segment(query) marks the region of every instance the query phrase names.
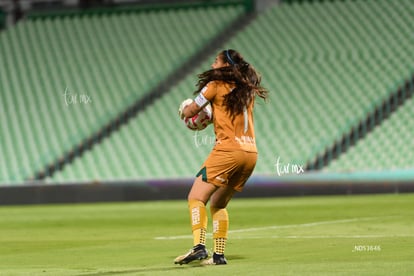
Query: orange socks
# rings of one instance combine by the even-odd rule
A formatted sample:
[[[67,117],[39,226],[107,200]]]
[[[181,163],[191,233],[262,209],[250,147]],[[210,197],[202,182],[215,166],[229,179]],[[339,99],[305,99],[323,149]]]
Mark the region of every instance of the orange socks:
[[[206,233],[208,220],[205,203],[197,200],[189,200],[188,204],[189,208],[192,227],[193,239],[193,245],[195,246],[199,244],[206,245]],[[228,234],[229,222],[228,213],[225,208],[221,209],[217,208],[210,208],[212,218],[213,222],[213,229],[214,253],[219,254],[224,254]]]
[[[192,227],[193,239],[193,244],[194,246],[200,244],[201,244],[205,245],[206,241],[206,232],[208,220],[205,204],[203,202],[196,200],[189,200],[188,205],[189,203],[189,208]]]
[[[224,254],[227,238],[228,234],[229,222],[228,213],[226,209],[211,208],[211,212],[213,221],[213,231],[214,249],[214,253],[219,254]]]

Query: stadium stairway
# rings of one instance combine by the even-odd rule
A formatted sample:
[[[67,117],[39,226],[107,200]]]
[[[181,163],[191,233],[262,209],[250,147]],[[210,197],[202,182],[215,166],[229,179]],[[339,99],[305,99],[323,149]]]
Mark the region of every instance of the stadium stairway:
[[[334,172],[351,173],[356,171],[372,173],[384,172],[397,175],[402,179],[404,175],[414,171],[414,103],[413,90],[411,86],[410,98],[405,99],[404,104],[395,103],[395,107],[390,106],[393,110],[384,111],[384,117],[377,126],[369,131],[363,131],[361,136],[352,147],[347,145],[346,154],[341,154],[330,160],[321,170],[326,173]]]
[[[335,159],[340,158],[342,154],[346,154],[349,149],[367,136],[371,132],[372,132],[391,116],[402,108],[407,109],[407,118],[412,116],[414,113],[410,110],[414,108],[412,97],[414,93],[414,72],[412,78],[406,81],[401,85],[384,101],[376,106],[374,110],[369,113],[356,124],[350,127],[348,132],[344,133],[341,139],[334,141],[331,146],[328,146],[322,154],[315,156],[314,160],[310,160],[306,167],[306,171],[318,170],[322,170],[329,166]],[[382,138],[381,141],[390,139],[391,135]],[[395,160],[390,160],[390,165],[397,163]],[[408,163],[406,166],[414,167],[414,163]],[[395,138],[397,143],[401,142],[401,139]],[[404,152],[402,152],[401,156],[403,161]],[[406,136],[402,138],[408,140]],[[394,130],[398,132],[398,128]],[[382,151],[378,149],[374,151]],[[338,166],[335,167],[340,170]],[[366,167],[369,164],[365,164]]]

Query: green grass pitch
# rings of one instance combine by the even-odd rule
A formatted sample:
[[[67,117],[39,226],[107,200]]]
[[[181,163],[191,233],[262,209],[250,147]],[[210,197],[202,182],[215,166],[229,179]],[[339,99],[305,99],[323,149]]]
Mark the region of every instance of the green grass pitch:
[[[388,194],[382,195],[241,199],[233,199],[228,208],[230,216],[230,230],[226,253],[229,265],[204,267],[196,263],[188,265],[173,265],[173,258],[184,253],[193,245],[186,201],[170,201],[57,205],[17,206],[0,207],[0,275],[294,275],[414,275],[414,194]],[[212,248],[211,236],[208,236],[207,247]],[[211,220],[208,227],[211,232]]]

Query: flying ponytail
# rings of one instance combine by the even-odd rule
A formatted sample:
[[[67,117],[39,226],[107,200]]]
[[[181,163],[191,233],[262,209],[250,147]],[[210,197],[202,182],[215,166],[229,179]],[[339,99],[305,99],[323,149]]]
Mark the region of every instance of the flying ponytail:
[[[234,84],[235,88],[231,92],[224,96],[224,105],[232,117],[242,113],[245,107],[246,107],[253,101],[255,96],[258,96],[266,101],[268,97],[268,90],[261,86],[261,77],[251,65],[243,59],[243,57],[235,50],[230,49],[222,51],[219,55],[221,59],[229,64],[230,66],[223,67],[216,69],[212,69],[199,74],[198,89],[194,92],[196,94],[211,81],[222,81]]]

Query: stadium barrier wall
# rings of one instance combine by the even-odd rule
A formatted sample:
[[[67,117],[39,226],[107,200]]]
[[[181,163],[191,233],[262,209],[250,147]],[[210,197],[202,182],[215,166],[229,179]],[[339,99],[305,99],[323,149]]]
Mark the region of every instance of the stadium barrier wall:
[[[28,182],[21,184],[4,185],[0,189],[0,205],[46,204],[69,203],[120,202],[159,200],[185,200],[193,182],[194,178],[184,178],[182,179],[165,179],[155,180],[88,182],[82,183],[76,182],[60,183]],[[290,196],[350,195],[364,194],[409,193],[414,193],[414,170],[395,174],[381,174],[369,175],[357,174],[353,175],[345,174],[327,175],[319,174],[296,177],[254,176],[250,178],[243,192],[235,194],[235,198],[285,197]]]

